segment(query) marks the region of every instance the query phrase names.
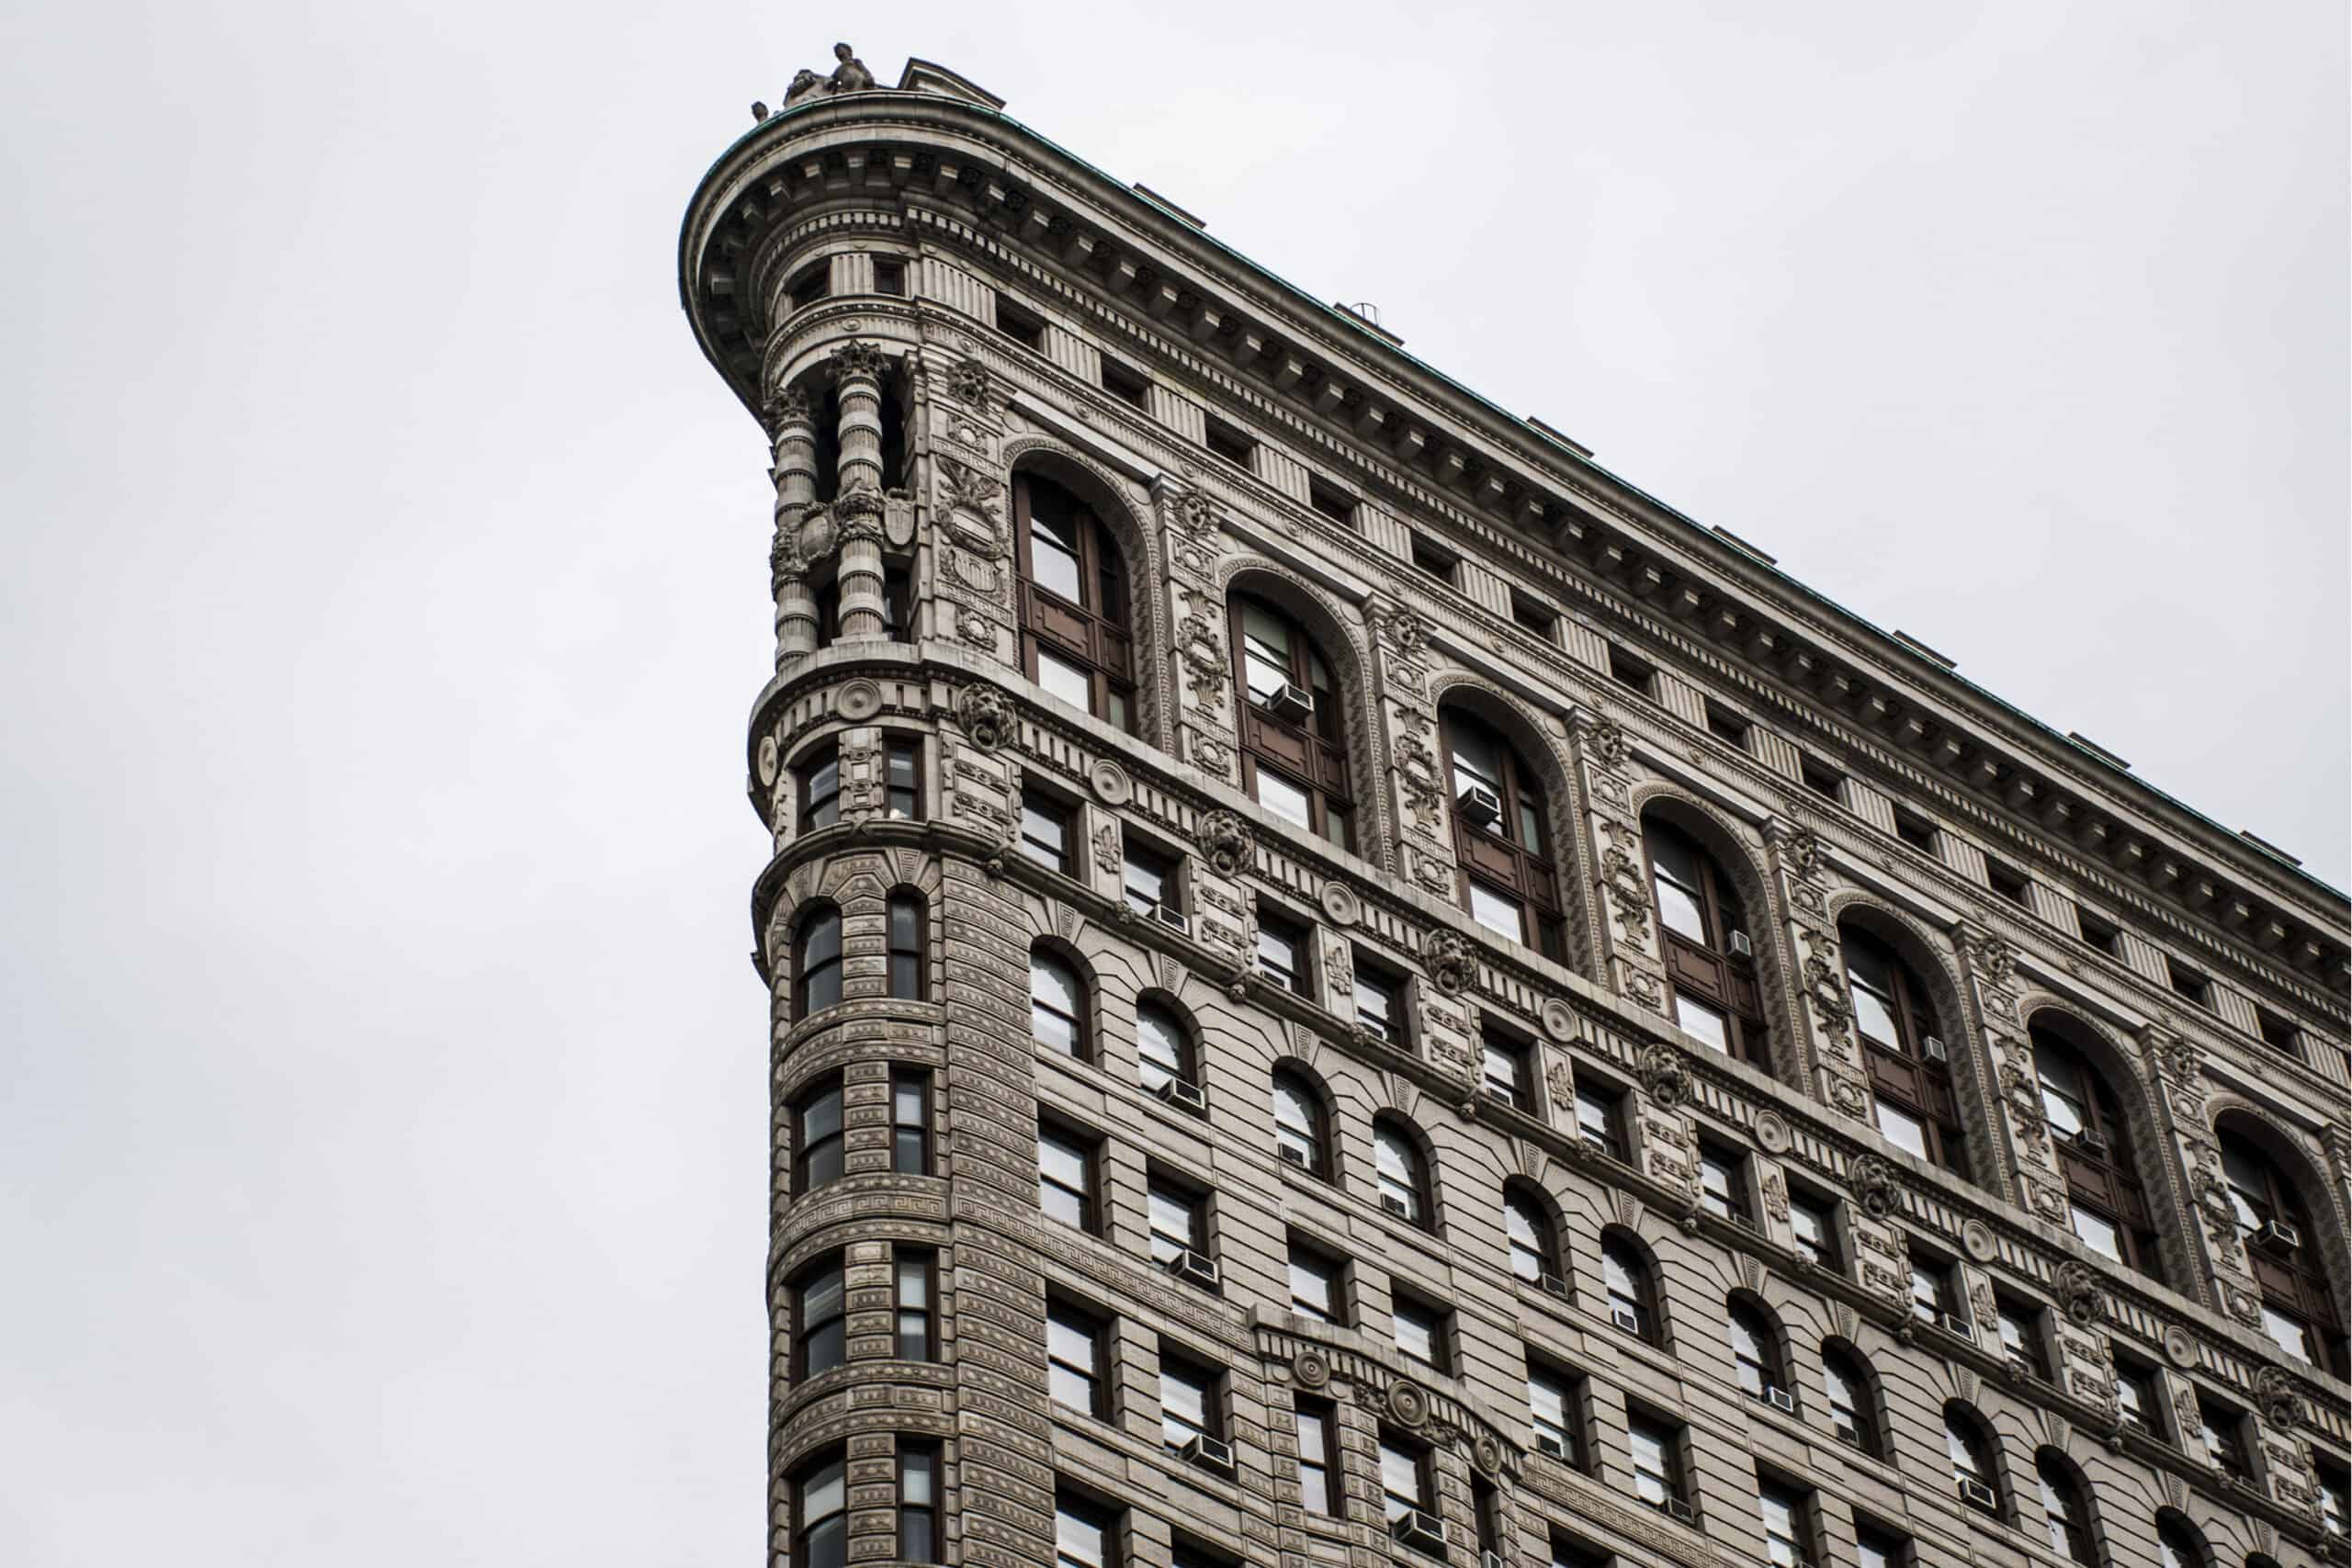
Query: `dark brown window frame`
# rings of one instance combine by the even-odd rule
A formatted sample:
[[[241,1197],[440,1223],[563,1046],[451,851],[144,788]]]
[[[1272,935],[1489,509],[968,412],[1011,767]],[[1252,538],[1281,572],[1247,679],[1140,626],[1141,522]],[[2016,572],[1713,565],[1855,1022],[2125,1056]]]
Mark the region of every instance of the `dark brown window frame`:
[[[2065,1175],[2069,1202],[2080,1204],[2116,1229],[2126,1266],[2160,1283],[2165,1280],[2155,1210],[2137,1166],[2136,1145],[2120,1093],[2086,1051],[2043,1024],[2029,1022],[2029,1050],[2035,1070],[2037,1100],[2050,1092],[2041,1086],[2041,1057],[2044,1050],[2065,1056],[2086,1095],[2079,1117],[2094,1141],[2088,1145],[2060,1136],[2052,1125],[2051,1142]]]
[[[793,1472],[788,1486],[792,1561],[797,1565],[813,1564],[819,1561],[809,1547],[811,1520],[808,1517],[803,1499],[813,1477],[836,1465],[842,1470],[842,1505],[837,1514],[825,1515],[825,1519],[841,1518],[842,1534],[842,1561],[849,1562],[847,1535],[852,1516],[849,1501],[850,1489],[846,1451],[837,1444],[807,1456]]]
[[[1658,931],[1669,990],[1669,1004],[1682,994],[1725,1017],[1730,1056],[1772,1073],[1774,1039],[1765,1012],[1761,977],[1752,954],[1737,955],[1730,950],[1728,932],[1737,931],[1754,944],[1755,938],[1734,915],[1747,915],[1728,870],[1700,838],[1657,813],[1648,813],[1641,820],[1645,868],[1654,901],[1659,879],[1654,835],[1671,834],[1693,853],[1701,869],[1700,905],[1706,940],[1697,942],[1658,919]]]
[[[2312,1208],[2294,1189],[2278,1162],[2259,1144],[2233,1127],[2217,1128],[2217,1139],[2238,1145],[2255,1159],[2265,1181],[2262,1194],[2247,1194],[2236,1181],[2229,1181],[2231,1191],[2254,1207],[2262,1220],[2277,1219],[2296,1227],[2302,1241],[2286,1258],[2255,1243],[2255,1233],[2241,1225],[2241,1235],[2264,1305],[2302,1322],[2318,1353],[2318,1364],[2340,1377],[2352,1371],[2352,1351],[2337,1305],[2335,1286],[2324,1261]]]
[[[899,1561],[934,1564],[944,1561],[944,1540],[941,1527],[944,1472],[943,1445],[934,1439],[913,1438],[901,1435],[895,1439],[896,1540]],[[926,1460],[931,1496],[929,1503],[910,1502],[908,1490],[909,1459],[919,1458]],[[928,1516],[925,1528],[931,1541],[930,1552],[920,1555],[909,1550],[909,1516]]]
[[[843,910],[831,899],[814,899],[797,914],[792,928],[790,984],[794,1023],[800,1023],[846,1001],[845,976],[846,930]],[[810,967],[807,961],[810,940],[820,921],[830,921],[833,931],[831,956]],[[820,1003],[812,998],[811,978],[820,974],[831,976],[831,998]]]
[[[844,1152],[843,1178],[847,1175],[845,1157],[847,1129],[845,1086],[842,1075],[838,1071],[823,1074],[802,1085],[791,1102],[793,1146],[792,1190],[794,1196],[803,1195],[832,1181],[813,1184],[809,1181],[812,1149],[828,1145],[840,1145]],[[828,1094],[842,1100],[841,1130],[811,1143],[803,1137],[805,1115],[811,1104]]]
[[[1474,912],[1473,882],[1502,901],[1518,905],[1523,927],[1522,943],[1557,962],[1566,962],[1565,915],[1549,801],[1532,766],[1509,735],[1475,715],[1455,706],[1440,708],[1440,742],[1457,862],[1457,903],[1466,912]],[[1501,761],[1500,809],[1491,829],[1472,827],[1459,807],[1463,787],[1454,764],[1457,727],[1465,725],[1484,734]],[[1525,845],[1522,807],[1532,807],[1538,843]]]
[[[792,1336],[788,1359],[788,1375],[795,1383],[848,1364],[847,1337],[848,1299],[846,1254],[836,1250],[808,1262],[794,1276],[791,1285]],[[814,1374],[809,1370],[808,1343],[819,1327],[837,1322],[842,1326],[842,1346],[840,1360]],[[837,1311],[825,1318],[811,1320],[807,1309],[807,1297],[812,1282],[824,1273],[841,1274],[843,1282]]]
[[[1338,669],[1301,621],[1274,602],[1242,591],[1227,596],[1227,628],[1232,678],[1236,694],[1243,790],[1259,801],[1259,772],[1264,767],[1307,797],[1310,834],[1352,852],[1359,822],[1349,748],[1343,688]],[[1318,697],[1311,724],[1293,723],[1250,701],[1244,611],[1245,604],[1283,623],[1289,637],[1286,679],[1293,687],[1314,694],[1313,663],[1319,659],[1329,678],[1329,704]],[[1339,838],[1332,837],[1331,814],[1336,808],[1343,818]]]
[[[934,1173],[932,1132],[933,1104],[933,1074],[929,1068],[901,1064],[891,1068],[892,1170],[899,1174],[930,1175]],[[899,1118],[899,1089],[911,1084],[920,1095],[919,1121],[910,1123]],[[920,1158],[911,1169],[902,1156],[902,1138],[910,1128],[919,1134]]]
[[[1841,922],[1838,931],[1840,961],[1849,999],[1855,984],[1848,951],[1857,942],[1875,951],[1884,963],[1893,983],[1892,1010],[1898,1038],[1894,1043],[1882,1042],[1861,1031],[1857,1014],[1854,1034],[1861,1045],[1872,1099],[1883,1096],[1920,1122],[1926,1134],[1928,1162],[1973,1181],[1973,1167],[1957,1086],[1949,1061],[1936,1062],[1928,1058],[1919,1024],[1921,1017],[1943,1026],[1932,995],[1915,969],[1894,944],[1850,922]]]
[[[1133,734],[1137,722],[1136,697],[1137,650],[1129,620],[1131,593],[1126,563],[1106,522],[1081,497],[1047,477],[1020,469],[1012,478],[1022,669],[1027,680],[1043,687],[1039,660],[1042,649],[1085,673],[1089,683],[1088,714]],[[1034,573],[1033,517],[1039,487],[1046,487],[1066,499],[1072,512],[1078,547],[1078,603],[1037,583]],[[1123,725],[1112,715],[1114,697],[1124,703],[1126,717]],[[1102,603],[1107,592],[1117,603]]]
[[[889,893],[885,903],[885,937],[888,993],[892,999],[919,1001],[928,998],[930,987],[928,947],[928,900],[920,889],[902,886]],[[901,945],[899,913],[910,908],[913,929],[911,945]],[[902,989],[901,975],[910,973],[910,982]],[[902,970],[902,963],[911,967]]]
[[[937,1250],[931,1248],[893,1243],[891,1249],[891,1295],[893,1316],[893,1348],[899,1359],[937,1362],[940,1359]],[[918,1268],[922,1283],[922,1306],[912,1310],[904,1305],[898,1288],[909,1263]],[[905,1355],[906,1320],[910,1314],[921,1317],[923,1338],[921,1355],[910,1357]]]

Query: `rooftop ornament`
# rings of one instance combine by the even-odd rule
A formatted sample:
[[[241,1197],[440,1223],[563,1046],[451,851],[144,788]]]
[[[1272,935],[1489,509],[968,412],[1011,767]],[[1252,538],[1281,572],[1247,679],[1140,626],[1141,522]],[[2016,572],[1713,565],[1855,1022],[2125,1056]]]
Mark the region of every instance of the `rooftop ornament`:
[[[805,68],[796,73],[779,111],[795,107],[811,98],[875,88],[877,85],[875,76],[855,55],[851,43],[836,43],[833,51],[838,63],[829,76]],[[771,112],[764,102],[755,101],[751,107],[755,122],[764,121]]]

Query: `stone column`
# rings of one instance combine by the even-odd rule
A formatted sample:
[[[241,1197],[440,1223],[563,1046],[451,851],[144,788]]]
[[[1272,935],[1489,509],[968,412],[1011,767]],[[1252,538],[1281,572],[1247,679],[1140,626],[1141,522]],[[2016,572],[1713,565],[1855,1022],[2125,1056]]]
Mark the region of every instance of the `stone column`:
[[[837,586],[841,609],[840,641],[868,640],[885,637],[881,547],[883,513],[880,398],[887,363],[878,347],[854,341],[834,349],[831,357],[840,408],[838,487],[833,507],[840,544]]]
[[[813,423],[807,397],[796,389],[771,393],[763,411],[772,443],[772,479],[775,488],[775,530],[771,554],[772,592],[775,600],[776,666],[780,671],[787,661],[814,650],[817,628],[814,598],[807,581],[807,562],[799,542],[799,528],[815,503],[816,461]]]

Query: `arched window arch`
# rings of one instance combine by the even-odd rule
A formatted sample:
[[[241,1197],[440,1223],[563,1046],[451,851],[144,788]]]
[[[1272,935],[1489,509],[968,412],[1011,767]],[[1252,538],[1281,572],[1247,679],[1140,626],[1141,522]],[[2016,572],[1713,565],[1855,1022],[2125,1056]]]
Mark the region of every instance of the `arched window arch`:
[[[1515,1280],[1562,1294],[1565,1290],[1557,1230],[1544,1197],[1524,1179],[1514,1179],[1504,1185],[1503,1202],[1510,1268]]]
[[[1324,1099],[1318,1089],[1302,1072],[1288,1067],[1276,1069],[1271,1080],[1275,1120],[1277,1145],[1282,1158],[1327,1181],[1331,1179],[1330,1141]]]
[[[2183,1515],[2165,1509],[2157,1516],[2157,1535],[2160,1568],[2213,1568],[2213,1559],[2201,1536]]]
[[[1962,1402],[1954,1401],[1946,1404],[1944,1415],[1947,1446],[1959,1497],[1964,1504],[1996,1517],[2007,1517],[1994,1440],[1983,1419]]]
[[[1353,850],[1355,812],[1341,692],[1326,660],[1298,620],[1262,599],[1237,592],[1228,604],[1235,682],[1241,695],[1240,737],[1244,787],[1267,809],[1343,849]]]
[[[1883,1134],[1905,1150],[1966,1179],[1970,1176],[1965,1134],[1954,1085],[1946,1031],[1939,1027],[1928,988],[1917,971],[1887,940],[1849,918],[1840,922],[1838,931],[1855,1022],[1871,1084],[1875,1123]]]
[[[2265,1331],[2286,1353],[2346,1376],[2352,1359],[2347,1357],[2345,1329],[2323,1256],[2321,1238],[2298,1183],[2265,1145],[2270,1135],[2257,1121],[2225,1111],[2215,1126],[2226,1189],[2259,1291]]]
[[[1822,1347],[1824,1390],[1833,1427],[1840,1439],[1874,1457],[1883,1457],[1886,1450],[1879,1387],[1864,1356],[1845,1341],[1829,1341]]]
[[[1677,1023],[1713,1048],[1771,1072],[1772,1065],[1754,956],[1754,934],[1731,877],[1717,859],[1694,836],[1656,811],[1644,814],[1642,825]]]
[[[1091,1061],[1093,1055],[1088,990],[1076,964],[1065,955],[1042,943],[1033,945],[1030,964],[1033,1034],[1050,1048],[1082,1061]]]
[[[1383,1210],[1427,1231],[1436,1228],[1428,1163],[1416,1133],[1399,1118],[1385,1115],[1374,1121],[1374,1133],[1377,1190]]]
[[[2141,1179],[2129,1117],[2113,1083],[2081,1043],[2082,1032],[2061,1014],[2042,1010],[2029,1021],[2029,1033],[2044,1113],[2067,1180],[2072,1229],[2091,1248],[2154,1279],[2164,1279],[2155,1217]]]
[[[803,911],[795,925],[793,942],[793,978],[794,1017],[797,1022],[838,1004],[842,998],[842,912],[837,905],[820,900]]]
[[[1136,654],[1131,627],[1125,566],[1109,529],[1097,513],[1069,491],[1041,474],[1021,469],[1012,478],[1023,672],[1045,690],[1126,732],[1134,730]]]
[[[887,902],[887,942],[889,996],[899,999],[921,999],[926,993],[926,901],[921,891],[904,886],[891,893]]]
[[[1726,1328],[1738,1387],[1751,1398],[1793,1412],[1794,1397],[1779,1325],[1757,1301],[1736,1295],[1726,1303]]]
[[[2088,1491],[2072,1464],[2054,1450],[2044,1449],[2036,1455],[2036,1474],[2052,1550],[2087,1568],[2098,1568],[2099,1558]]]
[[[1648,1256],[1632,1234],[1613,1226],[1602,1234],[1601,1246],[1604,1284],[1608,1308],[1612,1323],[1622,1330],[1653,1345],[1663,1343],[1662,1326],[1657,1309],[1657,1294],[1653,1269]]]
[[[1559,961],[1566,962],[1562,903],[1546,802],[1533,767],[1498,730],[1456,705],[1449,705],[1440,712],[1464,907],[1480,924]]]
[[[1138,1080],[1146,1090],[1158,1094],[1173,1082],[1197,1087],[1201,1077],[1193,1032],[1179,1012],[1163,999],[1148,999],[1137,1003],[1136,1026]]]

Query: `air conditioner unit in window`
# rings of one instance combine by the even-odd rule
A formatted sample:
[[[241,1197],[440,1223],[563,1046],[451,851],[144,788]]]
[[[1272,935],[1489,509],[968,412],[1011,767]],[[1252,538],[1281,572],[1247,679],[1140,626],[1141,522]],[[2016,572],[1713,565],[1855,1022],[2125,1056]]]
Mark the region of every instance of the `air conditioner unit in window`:
[[[1540,1274],[1537,1280],[1540,1290],[1566,1300],[1569,1293],[1566,1280],[1558,1274],[1547,1271]]]
[[[2301,1248],[2300,1231],[2291,1224],[2273,1218],[2265,1222],[2255,1233],[2255,1242],[2268,1248],[2280,1251],[2291,1251]]]
[[[1835,1422],[1835,1431],[1839,1439],[1850,1445],[1858,1448],[1861,1446],[1861,1435],[1860,1429],[1852,1424],[1845,1421]]]
[[[1178,1252],[1168,1260],[1166,1266],[1169,1271],[1188,1281],[1211,1290],[1220,1288],[1221,1273],[1216,1261],[1188,1247]]]
[[[1270,715],[1292,725],[1305,725],[1313,713],[1315,703],[1311,693],[1285,682],[1258,698],[1258,705]]]
[[[1794,1396],[1789,1392],[1775,1385],[1767,1384],[1761,1396],[1764,1402],[1784,1414],[1794,1414],[1796,1407]]]
[[[1753,956],[1753,943],[1745,932],[1734,930],[1728,932],[1726,939],[1727,950],[1731,955],[1746,958]]]
[[[2006,1358],[2007,1366],[2013,1375],[2022,1380],[2046,1382],[2048,1379],[2041,1370],[2030,1359],[2022,1356],[2012,1354]]]
[[[1644,1334],[1640,1315],[1631,1309],[1620,1307],[1611,1310],[1611,1322],[1620,1329],[1639,1337]]]
[[[1485,1092],[1487,1097],[1506,1106],[1516,1106],[1517,1099],[1512,1090],[1492,1084],[1486,1084]]]
[[[1393,1195],[1384,1194],[1381,1199],[1382,1207],[1385,1213],[1399,1218],[1409,1218],[1411,1212],[1409,1204],[1403,1199]]]
[[[2076,1147],[2095,1157],[2104,1158],[2108,1153],[2109,1145],[2092,1130],[2086,1127],[2078,1130],[2074,1135],[2072,1141]]]
[[[1924,1060],[1938,1063],[1949,1063],[1949,1050],[1945,1043],[1939,1037],[1928,1035],[1924,1038],[1921,1044],[1921,1054]]]
[[[1498,821],[1501,814],[1501,803],[1495,792],[1481,784],[1472,784],[1463,786],[1457,796],[1457,811],[1463,821],[1471,827],[1485,828]]]
[[[1481,1568],[1507,1568],[1506,1559],[1498,1551],[1487,1550],[1481,1552]]]
[[[1412,1548],[1428,1553],[1442,1553],[1445,1546],[1445,1532],[1442,1521],[1432,1515],[1415,1509],[1407,1509],[1390,1523],[1392,1538]]]
[[[1223,1441],[1201,1434],[1189,1438],[1179,1450],[1179,1460],[1227,1476],[1233,1473],[1235,1463],[1230,1446]]]
[[[1567,1457],[1565,1447],[1560,1438],[1548,1435],[1539,1435],[1536,1439],[1536,1445],[1539,1450],[1553,1457],[1564,1460]]]
[[[1938,1326],[1957,1337],[1973,1343],[1975,1338],[1973,1324],[1949,1310],[1938,1313],[1935,1321]]]
[[[1305,1152],[1291,1145],[1282,1145],[1280,1148],[1280,1156],[1287,1163],[1306,1168],[1309,1162]]]
[[[1206,1109],[1204,1092],[1199,1086],[1181,1078],[1170,1077],[1160,1085],[1158,1091],[1159,1098],[1174,1106],[1197,1113],[1204,1113]]]
[[[1961,1477],[1957,1479],[1957,1494],[1962,1501],[1989,1513],[1997,1511],[1997,1500],[1992,1489],[1981,1482],[1970,1478]]]
[[[1162,924],[1180,932],[1187,932],[1189,929],[1187,918],[1181,910],[1163,901],[1156,906],[1154,911],[1155,918]]]
[[[1690,1505],[1678,1497],[1669,1496],[1661,1500],[1657,1506],[1679,1522],[1688,1526],[1695,1523],[1695,1514]]]

